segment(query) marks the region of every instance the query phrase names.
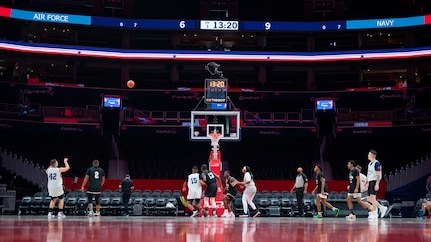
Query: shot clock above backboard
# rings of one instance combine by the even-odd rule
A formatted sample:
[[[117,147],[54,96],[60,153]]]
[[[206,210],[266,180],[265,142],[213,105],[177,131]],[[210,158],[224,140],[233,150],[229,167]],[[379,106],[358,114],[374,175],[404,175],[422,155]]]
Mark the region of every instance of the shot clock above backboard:
[[[208,78],[210,79],[205,79],[205,83],[204,94],[205,99],[204,99],[206,104],[217,103],[225,103],[227,102],[227,98],[228,78],[216,79]]]

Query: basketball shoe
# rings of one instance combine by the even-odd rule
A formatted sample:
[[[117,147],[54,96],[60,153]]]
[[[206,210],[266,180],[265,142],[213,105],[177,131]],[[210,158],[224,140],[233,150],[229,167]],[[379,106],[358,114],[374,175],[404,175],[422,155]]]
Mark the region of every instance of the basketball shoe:
[[[227,218],[225,217],[230,217],[230,215],[228,211],[227,210],[226,208],[224,212],[220,217]]]
[[[386,213],[388,209],[388,207],[382,205],[381,207],[380,205],[380,216],[378,217],[382,218],[385,217]]]
[[[378,215],[376,211],[372,211],[368,212],[369,216],[368,214],[368,219],[377,219],[378,217]]]
[[[339,209],[334,207],[333,210],[334,216],[337,217],[338,217],[339,213]]]
[[[196,209],[195,211],[193,211],[192,215],[189,217],[195,217],[199,215],[199,213]]]

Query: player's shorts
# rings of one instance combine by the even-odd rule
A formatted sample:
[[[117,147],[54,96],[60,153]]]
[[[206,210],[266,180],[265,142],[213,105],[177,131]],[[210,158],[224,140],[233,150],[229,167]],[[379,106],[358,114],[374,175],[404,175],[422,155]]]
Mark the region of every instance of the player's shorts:
[[[202,190],[198,189],[196,190],[189,190],[187,196],[187,200],[195,200],[199,199],[200,200],[202,196]]]
[[[62,186],[58,187],[48,187],[48,192],[50,197],[54,198],[59,197],[63,195],[64,195],[64,191]]]
[[[217,195],[217,185],[214,181],[214,183],[212,183],[208,185],[207,186],[205,190],[205,196],[208,197],[216,197]]]
[[[97,194],[93,193],[87,192],[88,201],[91,202],[93,200],[93,196],[95,200],[95,204],[98,205],[99,205],[99,203],[100,193]]]
[[[361,198],[362,196],[362,194],[360,193],[350,193],[349,191],[348,196],[352,196],[354,198]]]
[[[199,204],[201,200],[202,199],[198,198],[196,199],[187,199],[187,201],[193,204],[194,203],[195,204]]]
[[[369,181],[369,184],[367,194],[370,195],[377,195],[378,191],[375,191],[375,189],[376,181]]]
[[[327,197],[328,193],[325,193],[321,194],[323,193],[318,193],[317,196],[318,196],[322,199],[327,199]]]
[[[227,193],[226,195],[229,199],[230,197],[230,200],[234,199],[235,197],[236,196],[229,193]]]
[[[236,195],[237,193],[238,195],[238,191],[236,187],[230,187],[230,189],[228,189],[226,195],[232,197],[233,199]]]

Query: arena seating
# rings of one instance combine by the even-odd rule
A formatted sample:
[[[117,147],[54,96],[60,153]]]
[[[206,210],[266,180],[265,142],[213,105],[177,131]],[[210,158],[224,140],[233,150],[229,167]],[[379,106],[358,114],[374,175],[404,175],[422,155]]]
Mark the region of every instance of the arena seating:
[[[186,216],[191,215],[186,210],[179,200],[181,194],[178,190],[174,191],[166,190],[162,192],[159,190],[150,191],[150,190],[143,191],[138,190],[133,192],[129,202],[129,214],[133,216]],[[270,192],[265,190],[256,194],[254,201],[262,217],[292,217],[299,216],[298,207],[295,194],[287,191],[274,191]],[[46,192],[38,192],[31,196],[24,196],[19,203],[19,215],[46,215],[50,198]],[[71,216],[85,216],[87,213],[87,208],[88,202],[86,192],[77,191],[69,191],[65,196],[64,214]],[[102,216],[119,216],[123,214],[123,209],[121,192],[117,191],[104,190],[99,199]],[[331,192],[328,201],[334,206],[340,209],[339,217],[343,217],[349,214],[346,201],[347,196],[347,192]],[[304,198],[304,212],[306,217],[312,217],[316,211],[315,195],[311,194],[307,194]],[[236,216],[243,214],[242,196],[239,192],[231,203],[232,209]],[[356,215],[360,217],[365,217],[369,214],[354,200],[353,203]],[[325,216],[330,217],[334,215],[330,212],[327,212],[323,205],[322,210]],[[389,205],[386,200],[379,200],[381,204]],[[58,211],[58,205],[54,209]],[[92,204],[96,205],[94,199]],[[394,217],[398,216],[394,213]]]
[[[30,215],[31,213],[32,196],[24,196],[21,200],[19,206],[18,216],[19,215]]]
[[[11,213],[12,213],[15,211],[16,201],[16,190],[7,190],[7,188],[6,184],[0,184],[0,214]]]

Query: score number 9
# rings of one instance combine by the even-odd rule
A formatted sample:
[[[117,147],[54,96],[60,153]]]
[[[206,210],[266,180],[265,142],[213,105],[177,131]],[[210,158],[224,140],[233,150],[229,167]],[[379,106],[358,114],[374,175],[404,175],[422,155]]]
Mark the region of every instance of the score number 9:
[[[265,28],[265,30],[270,30],[271,28],[271,23],[269,22],[265,22],[264,26]]]

